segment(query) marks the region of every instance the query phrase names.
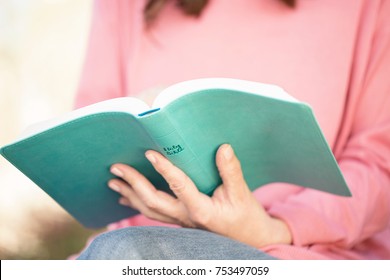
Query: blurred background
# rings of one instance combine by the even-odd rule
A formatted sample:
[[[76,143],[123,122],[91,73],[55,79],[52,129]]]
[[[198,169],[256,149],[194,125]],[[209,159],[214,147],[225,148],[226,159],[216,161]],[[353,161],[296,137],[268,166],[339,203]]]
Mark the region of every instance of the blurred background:
[[[0,146],[11,143],[25,127],[36,122],[57,116],[71,110],[82,64],[89,28],[92,0],[0,0]],[[83,228],[38,187],[0,156],[0,259],[64,259],[82,249],[88,237],[95,232]]]

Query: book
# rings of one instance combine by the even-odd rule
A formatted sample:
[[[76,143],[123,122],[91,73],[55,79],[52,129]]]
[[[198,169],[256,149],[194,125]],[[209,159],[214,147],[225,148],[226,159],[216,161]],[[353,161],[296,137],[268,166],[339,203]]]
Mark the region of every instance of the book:
[[[147,177],[158,189],[171,193],[167,184],[143,155],[148,150],[156,150],[164,155],[192,179],[201,192],[210,195],[221,182],[215,162],[215,155],[219,146],[224,143],[231,144],[240,161],[245,179],[251,190],[273,182],[284,182],[343,196],[351,195],[338,165],[309,105],[296,99],[277,86],[248,81],[223,78],[207,78],[182,82],[168,87],[159,94],[151,108],[141,100],[131,97],[124,97],[100,102],[68,113],[60,117],[31,126],[14,142],[1,148],[1,155],[28,177],[82,224],[87,227],[97,228],[139,213],[135,210],[118,204],[119,195],[107,187],[107,182],[114,177],[108,170],[113,163],[125,163],[135,168]]]

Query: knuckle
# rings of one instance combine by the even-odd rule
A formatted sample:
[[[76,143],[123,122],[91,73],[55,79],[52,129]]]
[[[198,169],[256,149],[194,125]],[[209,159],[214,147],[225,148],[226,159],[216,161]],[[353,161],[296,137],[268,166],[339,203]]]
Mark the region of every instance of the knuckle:
[[[169,166],[163,165],[161,166],[159,166],[155,169],[161,174],[169,174],[170,169]]]
[[[240,173],[242,172],[241,167],[241,165],[239,161],[236,161],[236,163],[230,166],[230,171],[233,173]]]
[[[242,173],[235,172],[230,175],[232,181],[236,182],[244,180],[243,179]]]
[[[220,171],[221,178],[222,177],[229,178],[234,180],[239,179],[242,177],[242,173],[240,168],[236,167],[232,167],[230,168],[224,169]]]
[[[220,175],[224,175],[227,176],[232,177],[235,179],[239,179],[243,176],[241,166],[239,162],[236,162],[238,163],[225,167],[227,168],[222,169],[221,172],[222,174]]]
[[[186,184],[180,181],[171,181],[169,184],[169,188],[177,195],[178,195],[182,194],[185,190],[186,188]]]
[[[126,183],[130,185],[135,182],[135,181],[140,179],[140,178],[144,176],[136,170],[131,168],[127,166],[123,168],[124,171],[123,176],[122,176],[120,181]]]
[[[201,209],[193,211],[190,215],[191,219],[196,226],[203,228],[207,228],[210,223],[211,219],[211,216],[209,212],[207,212],[201,211]]]
[[[189,220],[189,217],[188,212],[186,208],[179,200],[175,200],[174,204],[173,202],[173,206],[176,210],[177,211],[173,211],[170,215],[181,224],[187,224]]]
[[[153,199],[149,199],[145,201],[144,202],[145,206],[149,209],[154,210],[158,209],[158,204],[157,200]]]
[[[140,212],[147,218],[151,219],[155,219],[155,214],[151,211],[145,210]]]
[[[144,216],[148,218],[152,218],[152,216],[151,212],[146,210],[141,210],[143,211],[140,211]]]
[[[173,169],[174,165],[168,161],[163,164],[160,164],[156,166],[155,167],[158,172],[163,175],[167,175],[171,174],[171,173]]]
[[[172,216],[177,222],[180,226],[185,227],[194,227],[194,225],[191,220],[189,216],[190,215],[184,214],[181,211],[174,214]]]
[[[178,220],[178,224],[183,227],[188,228],[197,228],[197,226],[192,222],[188,220]]]

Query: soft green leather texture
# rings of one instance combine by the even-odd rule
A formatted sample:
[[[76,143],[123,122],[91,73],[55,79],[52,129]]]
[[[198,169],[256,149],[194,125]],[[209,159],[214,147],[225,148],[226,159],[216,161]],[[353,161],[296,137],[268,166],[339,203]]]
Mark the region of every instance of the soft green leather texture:
[[[166,114],[174,127],[179,131],[183,142],[183,153],[187,152],[195,155],[189,164],[180,165],[183,170],[196,182],[201,190],[206,193],[211,193],[216,186],[221,183],[218,174],[214,159],[217,148],[224,143],[231,144],[240,160],[246,181],[252,190],[264,184],[275,182],[285,182],[328,192],[339,195],[350,196],[349,190],[330,149],[317,123],[310,107],[302,103],[293,103],[245,93],[226,90],[209,90],[185,96],[164,108],[162,112]],[[178,165],[181,160],[177,155],[167,156],[172,162]],[[197,174],[191,173],[194,167]]]
[[[80,222],[87,227],[98,228],[106,225],[111,222],[134,215],[136,212],[129,208],[118,204],[119,195],[114,192],[107,187],[108,180],[114,177],[109,172],[110,165],[119,162],[127,163],[142,171],[146,176],[150,177],[155,184],[166,187],[162,178],[155,172],[150,164],[145,160],[144,153],[148,149],[156,149],[155,145],[133,116],[125,113],[101,113],[80,119],[60,126],[13,145],[4,147],[1,152],[7,159],[39,186]]]
[[[342,175],[310,108],[303,103],[292,103],[240,92],[225,90],[210,90],[187,95],[170,104],[162,110],[141,117],[137,117],[124,113],[100,113],[79,119],[2,148],[0,153],[39,186],[85,226],[96,228],[138,213],[117,203],[119,196],[107,187],[107,181],[113,177],[109,171],[110,164],[119,162],[126,163],[136,168],[147,177],[160,189],[169,192],[168,187],[160,175],[156,173],[144,156],[144,152],[149,149],[159,150],[191,178],[202,192],[209,194],[221,183],[215,163],[215,154],[218,147],[225,142],[231,144],[240,160],[246,181],[252,190],[262,185],[273,182],[285,182],[345,196],[351,195]]]

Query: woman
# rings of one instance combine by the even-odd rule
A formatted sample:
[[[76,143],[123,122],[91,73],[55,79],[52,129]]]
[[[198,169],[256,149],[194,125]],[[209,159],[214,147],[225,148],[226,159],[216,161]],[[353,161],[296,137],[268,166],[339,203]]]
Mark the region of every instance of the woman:
[[[390,2],[362,0],[297,1],[295,9],[279,1],[256,0],[234,1],[211,0],[192,17],[182,12],[188,10],[187,1],[156,1],[128,1],[96,0],[90,40],[76,105],[81,106],[102,100],[127,95],[147,95],[150,91],[181,81],[195,78],[221,76],[251,80],[279,85],[298,99],[311,105],[328,142],[333,151],[352,193],[352,198],[342,198],[295,186],[279,184],[260,188],[251,195],[248,190],[233,149],[228,145],[221,146],[215,159],[224,184],[209,198],[197,193],[194,185],[183,173],[156,152],[148,151],[145,155],[170,184],[177,198],[156,192],[144,177],[131,167],[119,164],[113,165],[110,171],[124,180],[109,181],[109,187],[122,195],[120,203],[136,208],[143,214],[112,225],[108,229],[124,228],[101,236],[82,254],[81,258],[261,258],[304,259],[390,259],[390,80],[387,76],[390,71]],[[148,225],[163,225],[164,222],[202,230],[138,227]],[[223,249],[207,253],[209,247]],[[191,242],[198,235],[199,241]]]

